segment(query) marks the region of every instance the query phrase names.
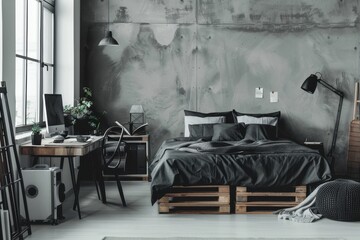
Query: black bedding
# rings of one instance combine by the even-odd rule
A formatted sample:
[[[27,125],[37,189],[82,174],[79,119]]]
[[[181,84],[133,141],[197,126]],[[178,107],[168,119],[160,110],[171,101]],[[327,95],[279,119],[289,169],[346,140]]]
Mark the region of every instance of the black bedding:
[[[227,142],[223,141],[209,141],[209,139],[179,138],[175,138],[164,141],[155,156],[153,161],[149,167],[152,179],[151,188],[153,205],[171,186],[178,185],[227,185],[251,187],[274,187],[294,185],[304,185],[322,182],[331,179],[331,174],[330,168],[325,158],[316,151],[300,145],[288,140],[265,140],[255,141],[247,139],[236,141]]]

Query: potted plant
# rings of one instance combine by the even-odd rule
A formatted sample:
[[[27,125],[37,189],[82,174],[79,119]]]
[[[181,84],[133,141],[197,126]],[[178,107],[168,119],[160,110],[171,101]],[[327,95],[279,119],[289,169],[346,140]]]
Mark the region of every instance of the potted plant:
[[[100,129],[101,119],[106,113],[105,111],[100,114],[94,111],[92,96],[92,92],[90,88],[84,86],[83,91],[83,97],[80,98],[75,106],[66,105],[64,108],[65,120],[66,123],[70,123],[74,126],[75,134],[97,134],[101,133]]]
[[[39,123],[35,123],[35,121],[32,127],[32,133],[31,137],[32,145],[41,145],[42,135],[40,132],[41,132],[41,127],[40,129]]]

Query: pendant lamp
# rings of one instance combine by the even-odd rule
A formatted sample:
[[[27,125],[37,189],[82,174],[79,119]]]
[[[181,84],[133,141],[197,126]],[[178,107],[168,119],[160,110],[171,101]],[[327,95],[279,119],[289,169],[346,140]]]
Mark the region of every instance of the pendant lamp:
[[[108,28],[105,34],[105,37],[99,42],[98,46],[115,46],[119,45],[117,41],[113,38],[112,33],[113,32],[109,30],[110,21],[109,18],[109,4],[110,0],[108,0]]]

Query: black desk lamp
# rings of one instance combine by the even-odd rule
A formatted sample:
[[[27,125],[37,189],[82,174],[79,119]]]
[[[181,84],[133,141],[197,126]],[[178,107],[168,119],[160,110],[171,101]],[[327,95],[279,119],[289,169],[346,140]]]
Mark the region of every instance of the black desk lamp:
[[[321,73],[317,72],[318,73],[312,74],[304,81],[304,82],[301,87],[303,90],[308,92],[312,94],[316,91],[317,83],[319,83],[340,97],[335,125],[331,147],[331,148],[327,156],[330,161],[331,168],[333,169],[334,163],[332,158],[333,152],[335,148],[336,143],[339,124],[342,106],[344,95],[344,93],[342,92],[330,85],[322,79],[320,78],[322,77]]]

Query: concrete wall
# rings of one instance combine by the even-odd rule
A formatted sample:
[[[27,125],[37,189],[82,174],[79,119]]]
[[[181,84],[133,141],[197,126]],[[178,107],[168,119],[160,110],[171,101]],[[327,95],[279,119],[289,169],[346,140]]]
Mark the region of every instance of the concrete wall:
[[[277,0],[169,0],[110,0],[110,29],[120,45],[116,47],[97,47],[107,28],[107,1],[95,0],[83,0],[81,7],[82,14],[81,33],[82,84],[91,87],[94,92],[96,108],[100,111],[107,110],[107,122],[111,125],[115,119],[124,122],[129,121],[129,109],[132,104],[142,104],[145,110],[152,141],[151,147],[153,154],[164,139],[181,135],[183,131],[183,110],[188,109],[207,112],[214,111],[224,111],[234,109],[244,112],[269,112],[278,110],[282,112],[281,128],[282,134],[302,143],[305,139],[324,142],[327,151],[330,147],[339,97],[321,86],[311,95],[301,90],[300,86],[310,73],[321,72],[325,80],[345,93],[345,97],[339,131],[337,146],[335,151],[337,172],[342,172],[346,169],[348,130],[352,115],[354,83],[359,80],[359,35],[358,16],[359,2],[355,0],[300,0],[283,1]],[[279,103],[269,103],[269,91],[279,92]],[[264,87],[264,99],[255,99],[254,93],[256,87]]]

